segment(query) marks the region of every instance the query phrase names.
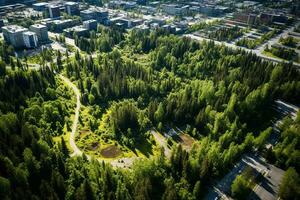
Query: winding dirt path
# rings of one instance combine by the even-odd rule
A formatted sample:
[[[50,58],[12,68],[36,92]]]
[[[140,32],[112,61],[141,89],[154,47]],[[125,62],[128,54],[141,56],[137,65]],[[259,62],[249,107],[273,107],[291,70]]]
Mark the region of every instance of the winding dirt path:
[[[72,89],[76,96],[76,105],[74,118],[72,126],[72,130],[71,130],[69,142],[71,147],[73,151],[74,152],[70,155],[73,156],[80,156],[83,154],[81,150],[77,147],[75,140],[75,136],[78,125],[79,117],[79,113],[81,105],[80,100],[80,92],[78,88],[67,78],[60,74],[59,73],[59,77]]]
[[[79,113],[81,105],[80,100],[80,92],[78,88],[67,78],[60,74],[59,73],[59,77],[72,89],[76,96],[76,105],[74,119],[72,126],[72,129],[70,135],[69,142],[73,152],[70,156],[79,156],[83,155],[83,153],[77,146],[75,140],[75,135],[77,130],[79,118]],[[96,159],[100,162],[104,161],[110,163],[113,167],[128,168],[130,167],[137,158],[136,157],[132,157],[128,158],[124,157],[124,158],[117,159],[109,161],[100,158]],[[89,160],[91,160],[91,156],[85,154]]]

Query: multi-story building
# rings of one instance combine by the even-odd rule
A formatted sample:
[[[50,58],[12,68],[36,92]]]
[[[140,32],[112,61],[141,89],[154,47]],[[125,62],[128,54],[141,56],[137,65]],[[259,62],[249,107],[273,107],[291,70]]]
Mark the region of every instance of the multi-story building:
[[[89,8],[91,9],[84,10],[80,12],[80,15],[83,21],[91,20],[92,19],[96,20],[101,23],[105,23],[108,19],[108,11],[101,9],[93,8]]]
[[[72,38],[76,36],[79,37],[85,37],[89,35],[89,30],[82,26],[77,26],[73,27],[66,29],[63,31],[66,36]]]
[[[59,18],[60,16],[60,6],[54,5],[50,5],[48,6],[49,12],[50,19],[51,18]]]
[[[227,7],[222,6],[218,6],[211,4],[204,4],[206,5],[201,5],[200,7],[200,11],[201,13],[206,15],[209,16],[218,16],[223,14],[227,12],[230,9]]]
[[[69,28],[77,25],[81,22],[80,21],[71,19],[67,19],[63,20],[55,20],[47,24],[49,27],[49,24],[52,29],[51,31],[59,32],[63,31],[63,29]]]
[[[39,11],[41,11],[42,12],[47,10],[47,6],[50,4],[45,2],[39,2],[41,3],[36,3],[32,5],[34,10]]]
[[[159,27],[165,25],[166,24],[166,20],[158,18],[153,18],[146,20],[144,23],[145,25],[150,26],[152,24],[157,23]]]
[[[5,41],[10,44],[15,48],[21,48],[25,46],[23,37],[23,33],[29,30],[20,26],[14,25],[8,25],[10,26],[6,26],[2,27],[3,34],[4,38]]]
[[[119,8],[124,9],[126,10],[135,8],[137,6],[137,2],[135,1],[128,1],[116,0],[112,0],[114,1],[109,1],[108,6],[110,8],[115,9]]]
[[[3,19],[0,19],[0,32],[1,30],[1,29],[4,25],[4,23]]]
[[[163,4],[162,7],[163,11],[170,15],[186,15],[188,12],[189,5],[188,7],[188,5],[184,6],[182,6],[178,4]]]
[[[137,0],[137,2],[136,0],[137,4],[142,5],[146,5],[147,1],[148,0]]]
[[[76,2],[66,2],[65,5],[65,9],[67,14],[72,15],[79,15],[80,13],[79,8],[79,4]]]
[[[143,21],[142,19],[136,19],[120,17],[115,17],[117,18],[114,18],[110,20],[111,24],[115,25],[119,27],[126,28],[126,29],[128,28],[132,28],[136,26],[140,25],[144,22]]]
[[[36,33],[29,31],[27,31],[22,34],[23,36],[24,44],[26,48],[36,48],[38,45],[38,38],[36,34]]]
[[[254,25],[256,22],[257,15],[256,14],[244,13],[235,13],[233,16],[234,20],[238,22],[244,23],[248,25]]]
[[[97,21],[93,19],[89,20],[83,22],[83,27],[89,30],[96,30],[97,28]]]
[[[37,35],[39,43],[41,44],[49,41],[48,32],[48,30],[47,26],[40,24],[33,24],[35,25],[31,25],[29,29]]]

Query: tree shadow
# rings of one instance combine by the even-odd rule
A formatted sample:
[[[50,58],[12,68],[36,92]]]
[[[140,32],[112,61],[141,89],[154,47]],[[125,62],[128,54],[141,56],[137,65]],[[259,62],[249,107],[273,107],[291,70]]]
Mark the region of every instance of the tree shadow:
[[[266,177],[263,177],[261,183],[261,187],[262,187],[267,191],[273,195],[275,194],[275,192],[273,188],[271,187],[274,186]]]
[[[141,152],[141,153],[147,157],[151,157],[149,156],[153,155],[153,147],[151,143],[147,139],[143,139],[136,142],[137,143],[134,149],[132,149],[133,152],[137,155],[136,149],[137,150]]]
[[[263,200],[254,192],[253,191],[247,199],[248,200]]]
[[[183,141],[181,137],[178,136],[180,135],[176,135],[172,136],[173,140],[178,143],[184,142]]]

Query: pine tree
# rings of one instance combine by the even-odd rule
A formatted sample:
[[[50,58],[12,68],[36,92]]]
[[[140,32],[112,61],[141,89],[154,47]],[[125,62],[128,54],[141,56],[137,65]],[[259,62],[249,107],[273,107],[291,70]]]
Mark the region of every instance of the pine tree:
[[[67,158],[69,157],[69,153],[70,153],[67,146],[65,141],[63,137],[61,137],[61,151],[64,155],[66,159]]]

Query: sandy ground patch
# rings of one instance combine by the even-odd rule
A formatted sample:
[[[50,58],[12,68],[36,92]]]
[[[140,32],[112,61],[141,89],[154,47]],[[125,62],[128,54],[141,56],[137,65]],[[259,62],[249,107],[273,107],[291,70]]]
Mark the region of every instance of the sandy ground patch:
[[[122,152],[117,146],[113,145],[112,145],[110,146],[109,146],[105,148],[100,151],[101,155],[106,158],[114,158],[119,156]]]

